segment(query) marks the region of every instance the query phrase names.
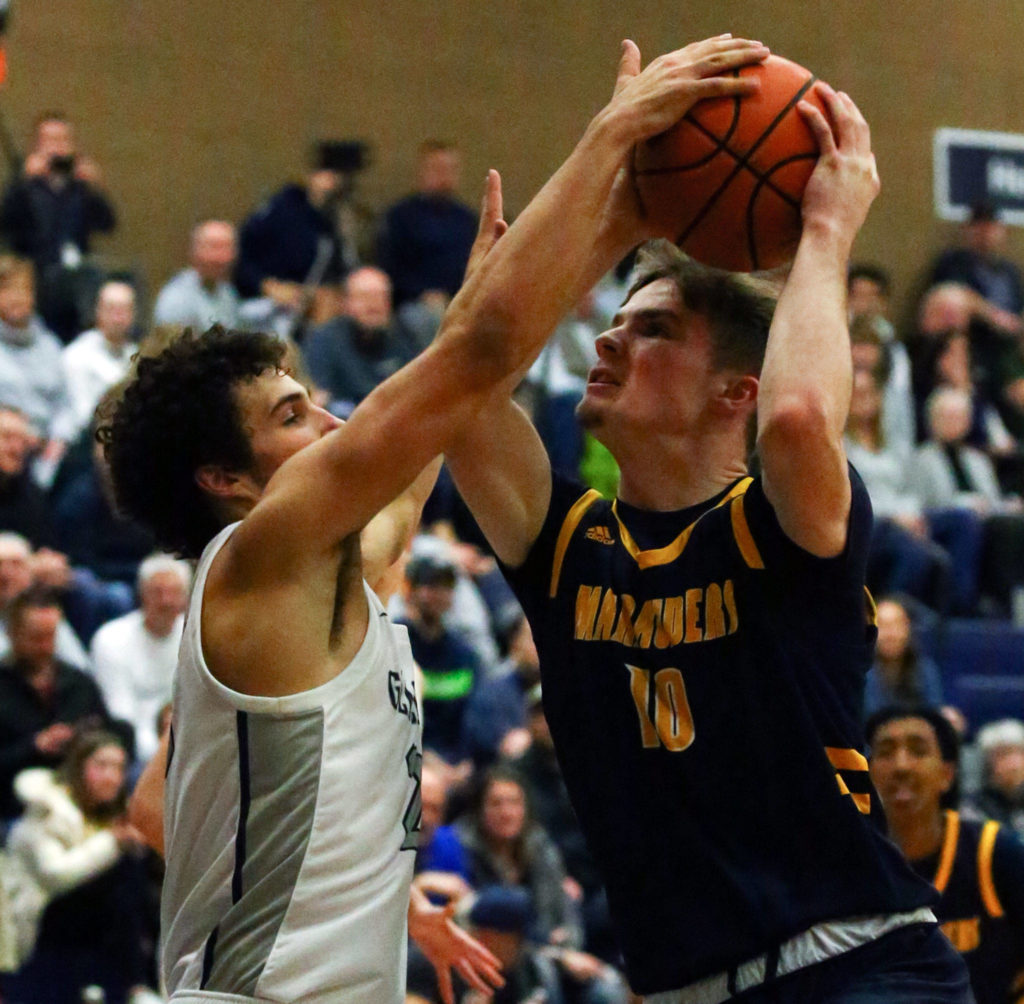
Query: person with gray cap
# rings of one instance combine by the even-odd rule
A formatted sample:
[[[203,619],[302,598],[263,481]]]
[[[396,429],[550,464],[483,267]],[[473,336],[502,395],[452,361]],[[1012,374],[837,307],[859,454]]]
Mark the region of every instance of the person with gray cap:
[[[1024,840],[1024,721],[1008,718],[987,724],[978,732],[976,742],[984,758],[984,785],[972,801],[972,806],[985,817],[994,819],[1011,829]]]

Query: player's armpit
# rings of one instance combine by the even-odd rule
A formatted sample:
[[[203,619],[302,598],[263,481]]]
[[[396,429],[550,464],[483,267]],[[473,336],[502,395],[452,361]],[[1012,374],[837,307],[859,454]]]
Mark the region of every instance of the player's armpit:
[[[513,568],[522,563],[543,526],[551,495],[550,463],[541,440],[526,414],[504,393],[494,399],[465,430],[462,436],[449,447],[446,459],[458,489],[498,557]]]

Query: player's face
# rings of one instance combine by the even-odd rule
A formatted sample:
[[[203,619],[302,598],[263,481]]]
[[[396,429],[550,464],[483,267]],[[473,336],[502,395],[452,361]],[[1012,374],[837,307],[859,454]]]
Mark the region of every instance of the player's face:
[[[671,279],[659,279],[639,289],[614,318],[612,328],[597,338],[598,363],[590,370],[586,390],[577,412],[581,422],[600,439],[613,438],[619,430],[644,431],[672,434],[694,429],[704,413],[715,372],[712,362],[712,348],[706,320],[685,310],[679,290]]]
[[[239,387],[237,394],[245,428],[249,435],[255,460],[252,474],[261,486],[265,486],[269,479],[286,460],[342,424],[341,420],[312,403],[305,388],[289,375],[281,371],[265,373]]]
[[[496,781],[489,786],[483,801],[483,827],[488,837],[500,841],[513,840],[519,836],[525,823],[526,808],[524,790],[513,781]]]
[[[922,817],[939,810],[941,796],[952,786],[955,768],[944,761],[933,726],[925,719],[910,717],[887,722],[875,732],[869,773],[888,816]]]

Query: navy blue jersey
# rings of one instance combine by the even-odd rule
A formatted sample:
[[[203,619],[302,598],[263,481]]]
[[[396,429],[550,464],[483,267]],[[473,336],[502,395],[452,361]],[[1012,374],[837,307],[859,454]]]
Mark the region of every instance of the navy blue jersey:
[[[881,808],[869,782],[860,724],[864,681],[874,644],[873,607],[863,585],[871,512],[864,485],[852,471],[853,499],[847,546],[842,556],[827,561],[813,557],[785,537],[757,479],[744,478],[704,504],[676,512],[652,512],[605,500],[556,475],[546,523],[523,565],[507,574],[529,617],[541,657],[544,706],[571,798],[603,876],[632,987],[641,994],[674,989],[754,957],[822,920],[909,910],[934,902],[935,892],[916,876],[885,836]]]
[[[946,810],[943,845],[937,854],[913,863],[918,873],[933,884],[942,895],[936,911],[944,932],[966,962],[977,1004],[1020,1004],[1024,999],[1024,845],[992,820],[983,822],[964,819],[952,810]]]

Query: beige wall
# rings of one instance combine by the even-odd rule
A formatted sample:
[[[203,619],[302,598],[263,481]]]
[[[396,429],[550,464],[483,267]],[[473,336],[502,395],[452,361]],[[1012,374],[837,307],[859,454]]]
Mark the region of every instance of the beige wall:
[[[940,125],[1023,132],[1024,65],[1018,43],[1024,18],[1020,0],[963,4],[945,0],[732,0],[634,3],[627,0],[514,0],[377,3],[319,0],[16,0],[8,40],[9,80],[0,94],[0,107],[21,142],[40,108],[63,107],[78,125],[81,145],[100,162],[122,217],[121,229],[100,247],[118,261],[137,263],[155,287],[180,265],[190,224],[212,214],[238,220],[264,195],[301,170],[303,153],[315,137],[361,137],[373,142],[376,162],[362,180],[362,196],[377,207],[408,190],[416,142],[427,136],[456,137],[466,150],[465,195],[474,201],[487,166],[503,170],[509,209],[519,210],[562,158],[610,90],[621,36],[632,35],[648,57],[687,40],[725,30],[760,38],[856,97],[872,124],[884,187],[856,252],[889,265],[904,292],[913,285],[931,254],[956,232],[932,214],[931,136]],[[1015,231],[1011,251],[1024,262],[1024,243]]]

